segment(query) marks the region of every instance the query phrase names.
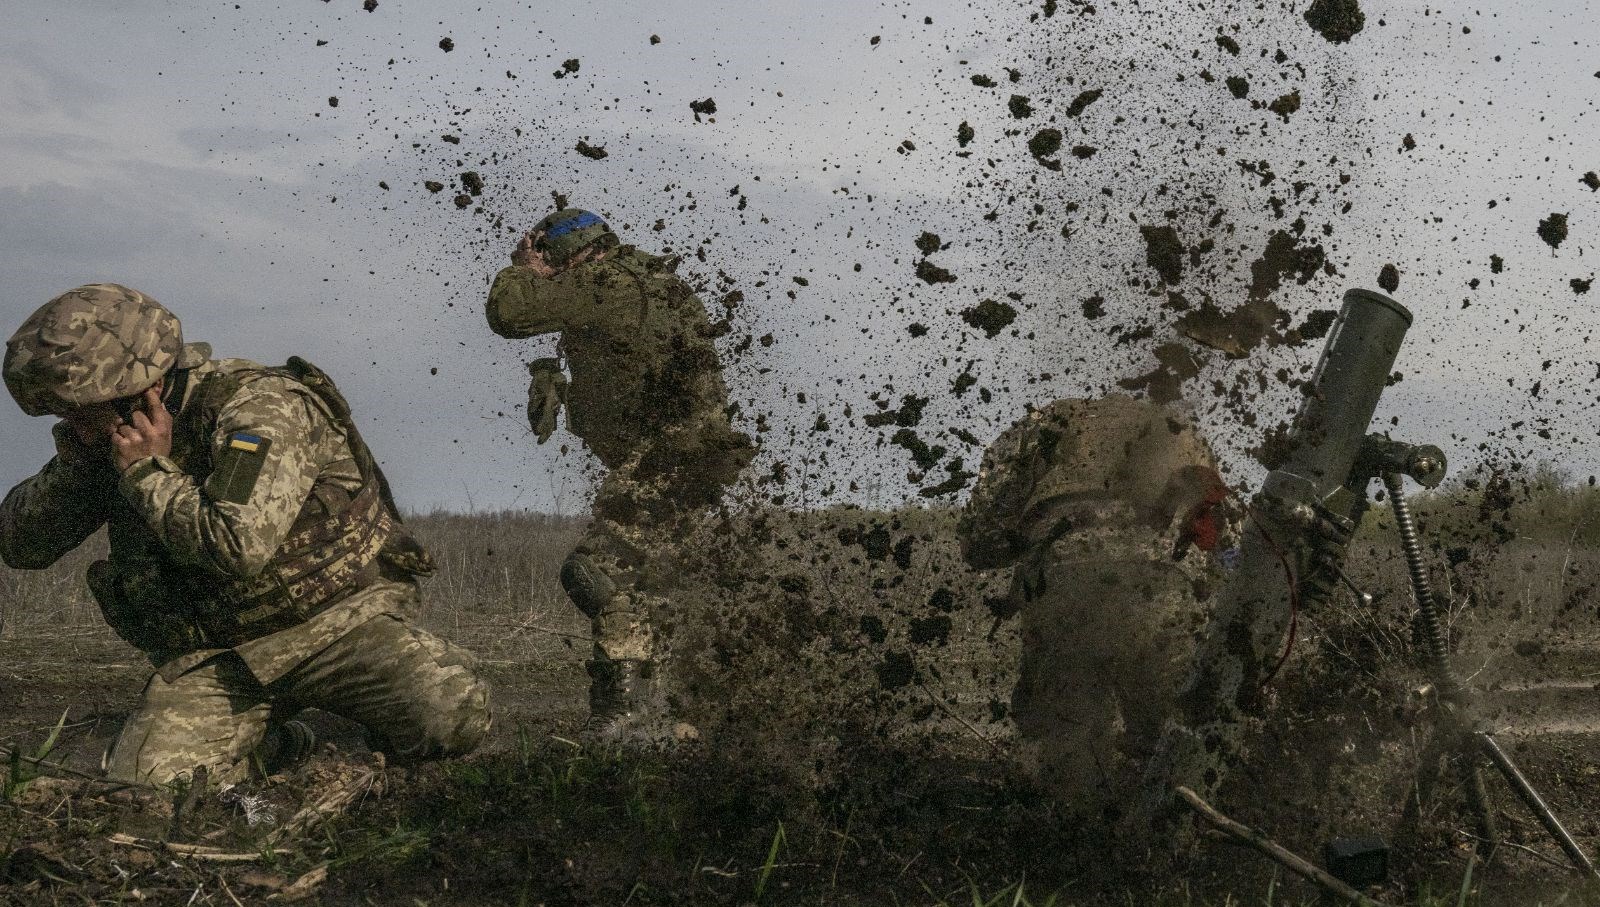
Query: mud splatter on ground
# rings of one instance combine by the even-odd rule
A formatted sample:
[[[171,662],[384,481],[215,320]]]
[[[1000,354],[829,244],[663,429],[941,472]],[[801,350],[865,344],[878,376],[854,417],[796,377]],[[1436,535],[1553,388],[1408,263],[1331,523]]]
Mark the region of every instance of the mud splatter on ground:
[[[719,328],[740,417],[761,437],[772,461],[751,477],[767,498],[807,512],[865,499],[958,505],[987,443],[1027,405],[1120,390],[1197,409],[1216,443],[1278,465],[1290,444],[1287,426],[1343,288],[1369,278],[1395,293],[1402,260],[1419,325],[1397,395],[1504,350],[1447,350],[1432,329],[1444,318],[1504,317],[1506,337],[1529,320],[1495,290],[1520,280],[1569,301],[1592,282],[1570,259],[1588,240],[1576,208],[1571,237],[1530,236],[1529,218],[1570,201],[1531,199],[1538,186],[1497,189],[1487,208],[1514,214],[1487,256],[1449,192],[1489,194],[1459,182],[1416,211],[1431,163],[1467,160],[1440,123],[1470,116],[1388,74],[1389,42],[1473,23],[1475,42],[1491,31],[1461,13],[1396,9],[1371,30],[1354,0],[1317,0],[1306,9],[1210,6],[1143,25],[1121,5],[1049,2],[984,18],[982,36],[937,30],[920,16],[863,23],[839,52],[909,59],[924,44],[940,61],[914,122],[894,121],[893,79],[857,84],[852,106],[884,113],[839,126],[840,139],[794,154],[761,131],[827,105],[789,59],[759,74],[700,55],[687,31],[666,46],[637,20],[626,48],[579,66],[573,42],[493,44],[452,20],[468,57],[492,51],[493,77],[443,87],[403,123],[370,127],[362,140],[389,149],[386,205],[427,210],[409,221],[373,204],[405,236],[447,237],[469,273],[428,271],[455,338],[481,335],[481,281],[549,202],[600,208],[629,242],[683,256],[705,301],[739,298]],[[893,767],[907,723],[986,750],[1003,733],[1009,677],[962,677],[936,652],[972,653],[985,636],[1012,641],[1004,575],[973,579],[951,555],[948,525],[914,526],[912,517],[832,512],[850,531],[758,519],[739,498],[722,533],[686,547],[707,612],[681,614],[672,639],[698,665],[680,704],[712,728],[750,739],[750,762],[840,785],[858,741],[875,741],[872,766]],[[1570,401],[1589,398],[1584,381],[1558,377],[1573,351],[1551,350],[1510,374],[1522,403],[1450,432],[1498,457],[1518,480],[1531,472],[1530,449],[1559,450]],[[1406,628],[1386,624],[1406,595],[1396,586],[1385,611],[1338,626],[1318,615],[1302,643],[1365,679],[1379,649],[1404,663]],[[390,72],[426,65],[387,48],[381,59],[345,62],[338,86],[317,84],[303,99],[315,108],[338,87],[338,116],[353,121]],[[440,860],[467,867],[493,843],[461,826],[441,838]],[[746,881],[771,841],[771,828],[739,824],[733,832]],[[466,781],[425,777],[416,792],[434,810]],[[493,396],[474,384],[461,404],[495,413],[520,387]],[[1530,262],[1541,240],[1563,250],[1559,280]],[[752,781],[727,796],[746,805],[785,788]],[[628,897],[583,872],[551,883]],[[1570,195],[1577,168],[1532,174]],[[1029,816],[1009,789],[981,802]],[[532,835],[543,856],[566,856],[549,836]],[[1421,421],[1412,410],[1396,411],[1401,436]],[[427,52],[439,25],[431,22],[413,46]],[[1249,464],[1229,477],[1247,487],[1258,472]],[[510,761],[481,767],[522,779]],[[532,83],[559,105],[533,105]],[[488,827],[516,827],[507,808]],[[1328,707],[1308,696],[1297,715]],[[682,827],[711,828],[710,812]],[[869,771],[873,793],[893,790]],[[1391,714],[1374,693],[1371,715]],[[870,135],[872,153],[849,143]]]

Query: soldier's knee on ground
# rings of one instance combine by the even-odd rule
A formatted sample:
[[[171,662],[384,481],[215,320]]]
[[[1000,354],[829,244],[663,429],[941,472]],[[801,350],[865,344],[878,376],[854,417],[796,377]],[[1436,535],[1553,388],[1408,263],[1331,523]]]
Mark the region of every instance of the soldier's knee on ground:
[[[202,665],[168,683],[157,673],[147,683],[140,705],[132,712],[102,763],[108,780],[125,783],[167,784],[204,766],[214,782],[242,781],[250,772],[248,757],[264,737],[271,707],[242,663],[232,658],[220,658]]]
[[[469,652],[392,616],[379,616],[352,631],[319,657],[327,661],[312,676],[300,679],[299,700],[362,723],[367,729],[370,746],[396,761],[410,761],[458,755],[471,751],[483,740],[491,726],[487,686],[477,673],[475,660]]]
[[[492,719],[488,704],[486,684],[474,677],[466,690],[431,722],[429,745],[439,756],[453,756],[466,754],[476,749],[488,735]]]
[[[412,721],[392,723],[383,728],[369,727],[367,742],[373,750],[382,752],[393,761],[402,763],[465,755],[475,750],[487,736],[493,721],[487,700],[487,686],[474,677],[450,691],[435,691],[426,707]]]
[[[421,724],[421,738],[415,746],[417,756],[425,758],[463,755],[477,748],[488,734],[491,724],[487,684],[476,674],[474,658],[465,650],[435,637],[419,634],[441,672],[427,680],[426,703]]]

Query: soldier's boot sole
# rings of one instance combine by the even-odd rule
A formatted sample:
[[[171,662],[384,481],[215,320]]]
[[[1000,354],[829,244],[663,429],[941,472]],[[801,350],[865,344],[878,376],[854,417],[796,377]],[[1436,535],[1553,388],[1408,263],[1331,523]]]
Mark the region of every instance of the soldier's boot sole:
[[[258,751],[263,772],[268,776],[293,770],[307,762],[313,755],[316,743],[315,732],[306,724],[295,719],[271,726]]]

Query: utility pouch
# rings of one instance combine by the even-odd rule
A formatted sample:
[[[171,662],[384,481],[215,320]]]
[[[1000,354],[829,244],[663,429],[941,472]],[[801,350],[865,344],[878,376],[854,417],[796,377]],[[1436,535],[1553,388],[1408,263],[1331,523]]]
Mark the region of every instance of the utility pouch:
[[[162,664],[174,657],[206,647],[205,637],[198,625],[185,611],[182,603],[171,599],[171,586],[153,567],[147,571],[120,569],[102,559],[91,564],[87,572],[88,585],[107,622],[121,638],[150,657],[155,664]]]

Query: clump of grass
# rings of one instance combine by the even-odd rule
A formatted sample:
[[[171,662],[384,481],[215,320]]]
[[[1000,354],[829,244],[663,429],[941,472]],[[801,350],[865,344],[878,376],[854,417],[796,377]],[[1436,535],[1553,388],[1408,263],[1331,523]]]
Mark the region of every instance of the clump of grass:
[[[54,751],[67,720],[69,709],[64,711],[51,731],[30,758],[26,757],[19,748],[12,748],[9,753],[5,783],[0,788],[0,801],[11,802],[21,796],[31,782],[43,774],[36,765],[37,762],[47,760]]]

